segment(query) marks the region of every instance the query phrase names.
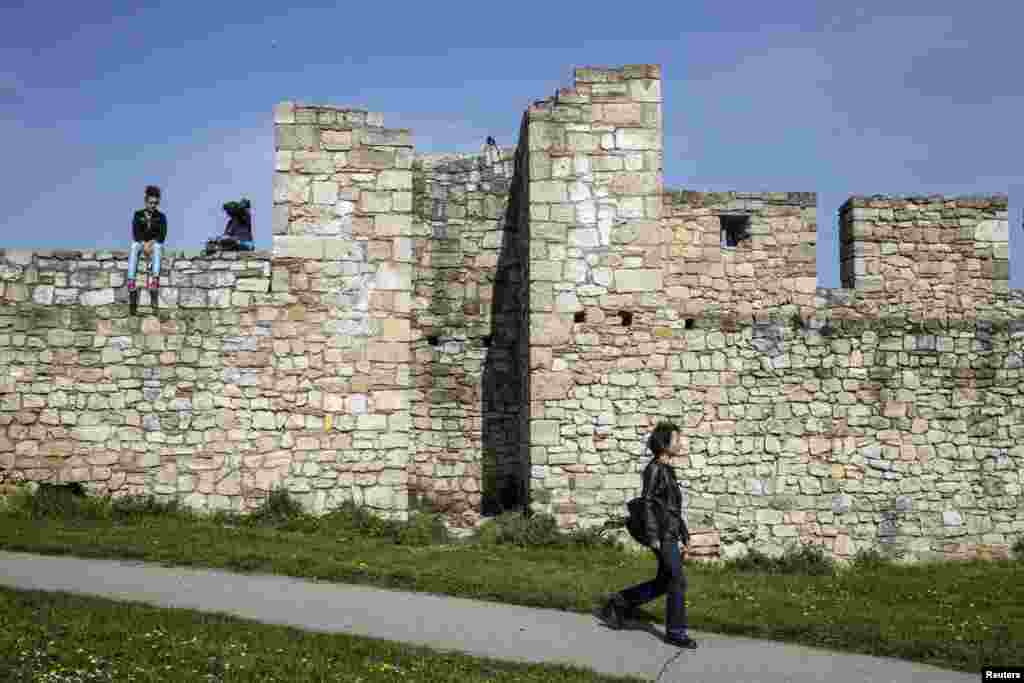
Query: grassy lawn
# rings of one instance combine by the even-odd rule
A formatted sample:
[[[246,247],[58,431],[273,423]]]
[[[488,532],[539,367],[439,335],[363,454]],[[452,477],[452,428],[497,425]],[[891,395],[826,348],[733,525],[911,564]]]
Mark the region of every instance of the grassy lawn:
[[[283,506],[274,513],[243,520],[228,516],[206,518],[138,506],[118,509],[93,503],[63,507],[24,498],[0,515],[0,548],[50,554],[137,559],[170,564],[213,567],[406,589],[589,613],[605,593],[650,578],[656,568],[652,556],[636,556],[597,541],[595,534],[561,538],[543,518],[504,517],[470,542],[446,542],[428,514],[407,525],[382,523],[352,508],[313,520]],[[687,565],[691,626],[696,630],[753,636],[913,660],[965,671],[978,671],[983,663],[1024,661],[1024,562],[1006,561],[896,565],[868,558],[849,568],[835,568],[814,553],[796,552],[779,561]],[[663,600],[646,606],[647,618],[661,620]]]
[[[509,663],[434,651],[391,642],[337,634],[315,633],[187,610],[166,609],[65,594],[0,588],[0,679],[6,683],[27,681],[48,683],[206,681],[260,681],[337,681],[346,683],[507,681],[560,682],[603,682],[639,680],[609,677],[570,667]]]

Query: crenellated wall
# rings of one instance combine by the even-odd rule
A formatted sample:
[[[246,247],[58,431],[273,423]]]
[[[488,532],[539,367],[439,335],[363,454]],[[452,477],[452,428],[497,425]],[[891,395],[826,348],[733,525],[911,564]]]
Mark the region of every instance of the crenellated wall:
[[[769,317],[781,306],[793,307],[806,313],[813,311],[816,286],[816,195],[812,193],[702,193],[668,190],[664,195],[661,226],[666,233],[660,239],[669,243],[669,251],[664,270],[664,288],[667,299],[680,303],[680,312],[688,316],[711,314],[746,320]],[[741,217],[749,221],[749,237],[732,247],[721,245],[722,216]]]
[[[478,155],[415,155],[410,130],[384,128],[383,117],[366,110],[282,103],[275,108],[274,250],[210,258],[171,252],[165,256],[160,314],[128,315],[124,252],[0,252],[0,474],[42,481],[81,481],[97,493],[152,493],[203,509],[251,509],[279,485],[319,512],[350,499],[399,519],[425,499],[446,510],[453,525],[471,526],[483,515],[524,505],[553,514],[564,528],[602,524],[639,491],[646,437],[660,419],[680,424],[684,451],[677,461],[697,556],[735,556],[753,547],[774,554],[793,541],[815,542],[840,559],[870,547],[912,558],[1004,555],[1024,529],[1024,292],[1009,290],[1007,197],[854,197],[840,210],[841,290],[815,286],[816,200],[814,193],[702,193],[662,188],[661,67],[577,68],[573,85],[525,111],[515,148],[483,147]],[[734,245],[722,245],[722,220],[745,224]]]
[[[840,209],[840,271],[843,286],[863,291],[866,297],[885,303],[895,303],[903,310],[918,315],[959,318],[972,315],[975,307],[1009,291],[1009,260],[1008,201],[1005,195],[968,197],[921,196],[917,197],[852,197]]]

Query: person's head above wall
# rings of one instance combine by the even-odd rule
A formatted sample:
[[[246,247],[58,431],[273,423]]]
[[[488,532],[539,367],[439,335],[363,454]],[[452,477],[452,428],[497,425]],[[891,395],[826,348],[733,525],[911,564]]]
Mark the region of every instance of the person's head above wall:
[[[251,206],[250,202],[247,198],[243,198],[239,201],[228,201],[223,205],[223,209],[229,216],[243,216],[248,213]]]
[[[161,198],[161,191],[159,187],[155,185],[148,185],[145,189],[145,204],[148,209],[156,209],[160,202]]]

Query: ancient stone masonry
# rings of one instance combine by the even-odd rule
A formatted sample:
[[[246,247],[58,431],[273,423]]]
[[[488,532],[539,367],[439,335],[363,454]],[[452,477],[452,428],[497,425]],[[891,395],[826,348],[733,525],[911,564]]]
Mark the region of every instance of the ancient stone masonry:
[[[456,514],[470,512],[469,523],[482,507],[494,507],[498,481],[515,476],[518,457],[519,376],[508,346],[517,339],[514,301],[498,283],[517,274],[518,260],[508,266],[501,258],[506,233],[505,216],[513,173],[513,150],[489,147],[479,155],[428,155],[414,159],[415,258],[413,311],[415,392],[412,406],[415,448],[409,492],[426,498]]]
[[[682,313],[694,315],[715,314],[739,320],[763,319],[778,314],[779,307],[793,307],[808,314],[813,310],[816,287],[816,196],[812,193],[697,193],[681,191],[664,194],[662,226],[670,233],[665,236],[670,245],[664,282],[667,299],[683,302]],[[723,217],[739,217],[748,221],[747,237],[731,248],[722,244]]]
[[[482,145],[479,154],[416,155],[410,130],[384,128],[382,117],[366,110],[282,103],[275,108],[274,251],[209,258],[170,252],[164,262],[161,316],[127,316],[124,252],[3,252],[0,256],[0,473],[41,481],[81,481],[97,493],[154,493],[202,509],[253,509],[272,487],[285,487],[316,512],[353,500],[400,519],[423,500],[442,506],[455,526],[472,526],[482,514],[524,505],[554,515],[564,528],[602,524],[639,491],[646,436],[660,419],[674,420],[683,428],[683,453],[677,461],[697,556],[734,556],[753,548],[774,553],[795,542],[815,543],[841,559],[870,548],[914,558],[1002,555],[1024,528],[1024,292],[1009,290],[1007,197],[852,197],[839,212],[842,289],[816,287],[816,195],[807,192],[703,193],[663,188],[661,68],[655,65],[576,69],[574,83],[525,111],[515,148]]]
[[[898,307],[891,312],[958,318],[972,314],[973,308],[994,303],[993,294],[1006,294],[1009,290],[1009,247],[1007,197],[966,197],[953,200],[939,196],[901,198],[881,197],[854,197],[840,208],[841,278],[843,287],[862,290],[865,296]]]

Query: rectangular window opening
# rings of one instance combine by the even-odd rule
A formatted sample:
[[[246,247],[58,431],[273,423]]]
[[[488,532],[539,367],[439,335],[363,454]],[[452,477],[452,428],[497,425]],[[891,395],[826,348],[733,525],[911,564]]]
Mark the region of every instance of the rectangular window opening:
[[[750,216],[746,215],[719,215],[720,222],[721,248],[735,248],[738,244],[749,236],[750,220]]]

